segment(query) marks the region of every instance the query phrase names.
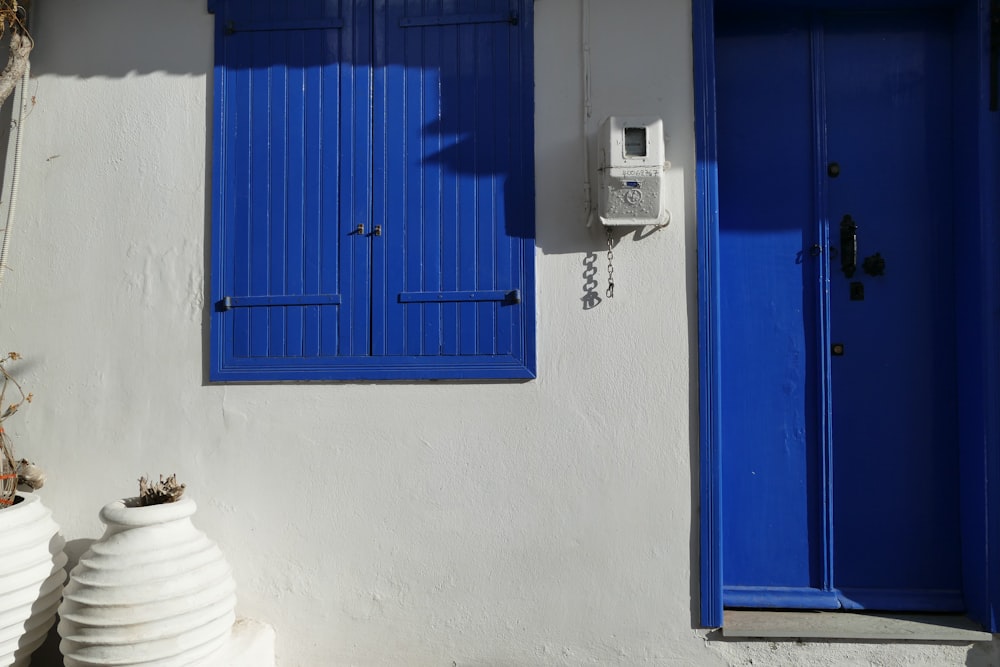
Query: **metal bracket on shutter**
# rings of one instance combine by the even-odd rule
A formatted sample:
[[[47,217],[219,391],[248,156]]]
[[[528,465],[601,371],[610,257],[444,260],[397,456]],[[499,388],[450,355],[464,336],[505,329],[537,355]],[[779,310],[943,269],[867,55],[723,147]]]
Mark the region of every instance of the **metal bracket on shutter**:
[[[338,294],[315,294],[313,295],[286,295],[264,296],[251,296],[239,297],[227,296],[217,302],[216,307],[218,311],[227,311],[235,308],[269,306],[298,306],[321,305],[339,305],[342,297]]]
[[[408,17],[401,18],[399,24],[401,28],[418,27],[427,27],[447,25],[495,23],[507,23],[511,25],[518,25],[519,17],[516,11],[502,13],[466,14]]]
[[[248,32],[285,31],[327,30],[344,28],[344,20],[337,18],[329,18],[327,19],[301,19],[266,21],[227,21],[225,25],[225,33],[230,34]]]
[[[456,291],[425,292],[401,292],[398,297],[400,303],[438,303],[461,302],[500,302],[506,305],[517,304],[521,302],[520,290],[513,290]]]

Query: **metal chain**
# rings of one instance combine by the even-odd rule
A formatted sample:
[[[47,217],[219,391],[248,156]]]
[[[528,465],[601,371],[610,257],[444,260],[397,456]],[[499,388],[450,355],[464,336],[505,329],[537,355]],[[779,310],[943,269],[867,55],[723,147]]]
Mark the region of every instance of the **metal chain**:
[[[614,279],[614,270],[613,261],[614,257],[613,248],[613,241],[612,232],[610,227],[606,227],[607,242],[608,248],[607,255],[608,267],[607,265],[608,281],[606,296],[609,298],[614,298],[614,290],[615,286]]]

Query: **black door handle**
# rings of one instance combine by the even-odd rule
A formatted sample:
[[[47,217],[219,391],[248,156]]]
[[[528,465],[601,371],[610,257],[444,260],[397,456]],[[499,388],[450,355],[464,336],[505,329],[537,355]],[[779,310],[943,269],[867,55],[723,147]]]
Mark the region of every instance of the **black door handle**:
[[[851,278],[855,274],[857,266],[858,247],[857,232],[858,226],[853,219],[850,214],[846,214],[840,222],[841,268],[846,278]]]

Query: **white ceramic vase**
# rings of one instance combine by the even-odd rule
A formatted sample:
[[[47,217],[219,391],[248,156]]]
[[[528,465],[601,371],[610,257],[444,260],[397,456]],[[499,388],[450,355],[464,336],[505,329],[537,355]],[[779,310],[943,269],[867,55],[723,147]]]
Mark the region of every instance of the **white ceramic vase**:
[[[174,503],[139,507],[136,499],[119,500],[104,507],[99,515],[107,531],[82,557],[71,573],[59,611],[60,647],[67,667],[120,666],[175,667],[212,664],[212,657],[227,643],[235,617],[235,587],[230,568],[219,548],[190,522],[196,508],[194,501],[184,498]]]
[[[17,493],[19,500],[12,506],[0,510],[0,666],[22,667],[30,664],[31,653],[43,642],[54,621],[66,577],[65,566],[64,541],[49,511],[37,495]]]

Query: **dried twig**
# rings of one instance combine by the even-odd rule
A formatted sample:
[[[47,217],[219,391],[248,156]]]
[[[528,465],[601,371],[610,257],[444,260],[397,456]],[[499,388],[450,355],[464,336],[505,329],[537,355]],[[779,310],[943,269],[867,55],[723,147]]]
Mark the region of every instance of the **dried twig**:
[[[24,12],[19,6],[17,0],[0,0],[0,37],[10,30],[9,56],[7,64],[0,73],[0,105],[4,102],[10,95],[23,76],[34,42],[27,30],[22,18]]]
[[[33,397],[30,393],[26,394],[20,384],[7,370],[4,364],[10,360],[20,360],[20,354],[10,351],[6,356],[0,357],[0,460],[0,509],[13,504],[18,484],[24,484],[32,488],[38,488],[43,485],[45,478],[44,472],[26,460],[17,461],[14,456],[12,444],[1,423],[16,413],[21,405],[26,402],[30,403]],[[5,404],[6,396],[9,385],[14,385],[19,395],[18,400]]]
[[[10,32],[8,61],[0,73],[0,106],[9,97],[24,75],[34,42],[27,30],[24,21],[24,11],[17,0],[0,0],[0,38]],[[24,484],[37,489],[44,483],[44,473],[25,460],[16,461],[10,441],[0,424],[0,509],[13,504],[18,484]],[[20,359],[17,353],[12,352],[0,359],[0,374],[2,382],[0,389],[0,423],[15,413],[24,401],[31,401],[31,394],[26,395],[18,383],[3,366],[4,361]],[[6,390],[11,382],[20,393],[20,400],[4,405]]]

